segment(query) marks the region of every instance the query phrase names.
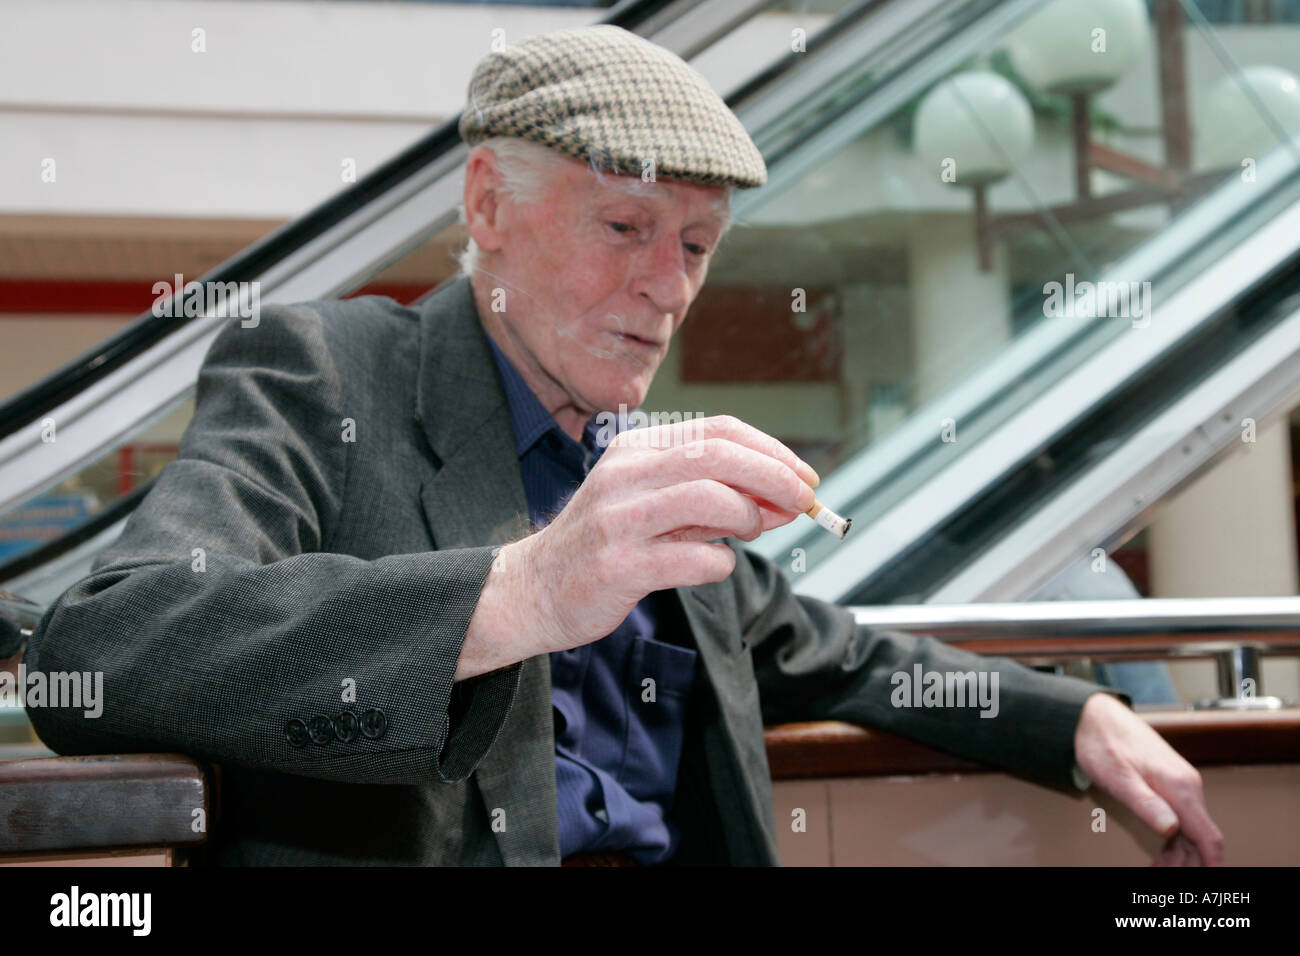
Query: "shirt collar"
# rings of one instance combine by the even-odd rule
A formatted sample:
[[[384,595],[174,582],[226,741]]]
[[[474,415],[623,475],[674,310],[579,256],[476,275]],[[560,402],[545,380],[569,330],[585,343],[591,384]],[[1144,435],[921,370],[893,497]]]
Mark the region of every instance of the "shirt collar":
[[[553,430],[561,442],[577,443],[563,430],[540,402],[531,388],[488,334],[488,342],[501,377],[511,416],[515,438],[517,454],[521,458],[546,434]],[[587,452],[593,452],[598,456],[602,450],[598,441],[597,413],[585,425],[582,445]]]

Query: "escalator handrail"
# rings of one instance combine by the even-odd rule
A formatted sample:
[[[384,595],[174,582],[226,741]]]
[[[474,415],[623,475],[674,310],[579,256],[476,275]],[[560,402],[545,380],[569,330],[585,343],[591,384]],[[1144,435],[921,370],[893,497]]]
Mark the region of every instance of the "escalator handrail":
[[[919,633],[943,633],[945,641],[982,640],[994,635],[1001,638],[1084,637],[1185,634],[1226,634],[1300,631],[1300,596],[1271,597],[1147,598],[1124,600],[1048,601],[1038,602],[848,606],[860,626]]]
[[[129,516],[152,489],[157,479],[151,477],[88,518],[84,522],[54,538],[26,551],[0,562],[0,582],[5,582],[46,565],[91,540]]]
[[[385,193],[407,191],[408,182],[445,177],[446,173],[432,171],[461,145],[452,121],[425,137],[351,189],[263,239],[199,280],[226,283],[260,268],[264,286],[269,274],[286,273],[287,264],[303,257],[305,249],[324,244],[322,235],[334,231],[340,220],[363,220],[368,212],[366,205]],[[26,422],[48,410],[50,403],[72,402],[105,377],[140,355],[149,355],[177,338],[168,334],[192,328],[194,318],[160,318],[148,314],[91,352],[0,406],[0,442],[16,436]],[[709,14],[708,3],[697,0],[643,3],[625,3],[611,11],[604,21],[635,30],[645,23],[644,33],[657,36],[658,24],[684,22],[695,12]],[[28,569],[34,561],[49,560],[103,531],[101,521],[73,534],[68,542],[53,541],[0,567],[0,579],[7,579]],[[895,0],[862,0],[835,15],[813,39],[837,35],[844,24],[858,21],[867,13],[890,5]],[[754,85],[746,82],[744,96],[754,95]],[[788,70],[798,62],[787,57],[783,62]],[[721,8],[714,16],[727,14]]]
[[[455,116],[447,120],[350,186],[259,240],[193,281],[211,284],[250,281],[402,183],[419,174],[461,143]],[[0,401],[0,440],[29,425],[56,407],[200,316],[157,315],[148,310],[123,329],[15,395]],[[623,0],[601,21],[636,32],[639,26],[681,0]]]

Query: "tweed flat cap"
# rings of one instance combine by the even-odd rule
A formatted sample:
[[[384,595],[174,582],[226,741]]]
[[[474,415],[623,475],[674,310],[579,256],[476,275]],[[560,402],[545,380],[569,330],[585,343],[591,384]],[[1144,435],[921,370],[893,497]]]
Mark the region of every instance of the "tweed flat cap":
[[[476,67],[469,86],[468,103],[457,128],[469,146],[493,136],[510,136],[535,141],[604,170],[640,176],[645,164],[653,160],[655,175],[707,185],[760,186],[767,182],[763,157],[736,116],[702,76],[673,53],[619,27],[602,24],[532,37],[484,57]]]

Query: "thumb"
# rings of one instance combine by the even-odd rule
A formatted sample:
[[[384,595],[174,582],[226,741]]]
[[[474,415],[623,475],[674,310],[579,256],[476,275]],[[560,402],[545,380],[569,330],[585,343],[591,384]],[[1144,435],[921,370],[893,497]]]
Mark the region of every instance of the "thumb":
[[[1179,818],[1170,805],[1146,783],[1138,773],[1131,771],[1122,776],[1115,784],[1111,794],[1129,807],[1141,821],[1153,831],[1166,838],[1173,836],[1179,830]]]

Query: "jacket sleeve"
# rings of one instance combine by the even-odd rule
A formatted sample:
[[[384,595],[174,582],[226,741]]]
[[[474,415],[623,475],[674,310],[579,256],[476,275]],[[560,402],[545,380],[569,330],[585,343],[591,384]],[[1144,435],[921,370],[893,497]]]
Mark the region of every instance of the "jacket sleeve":
[[[1046,675],[1006,658],[975,655],[929,637],[859,626],[847,608],[795,594],[778,565],[729,541],[737,552],[738,604],[744,642],[751,648],[765,725],[802,721],[837,720],[885,730],[974,762],[1068,787],[1076,787],[1073,737],[1085,700],[1105,688],[1076,678]],[[972,706],[969,694],[965,706],[915,706],[929,674],[973,674],[976,687],[984,672],[988,706]],[[962,703],[955,691],[944,703]],[[921,689],[913,691],[920,666]]]
[[[380,783],[454,782],[468,777],[494,743],[519,685],[519,664],[457,683],[453,681],[463,640],[496,549],[484,547],[392,555],[369,561],[328,551],[344,495],[350,443],[343,441],[342,386],[318,313],[309,306],[270,306],[254,328],[232,322],[217,334],[199,373],[194,414],[174,462],[168,464],[115,543],[97,558],[89,575],[65,592],[45,613],[29,642],[28,671],[102,673],[102,711],[32,706],[28,714],[42,741],[61,754],[163,751],[342,781]]]

